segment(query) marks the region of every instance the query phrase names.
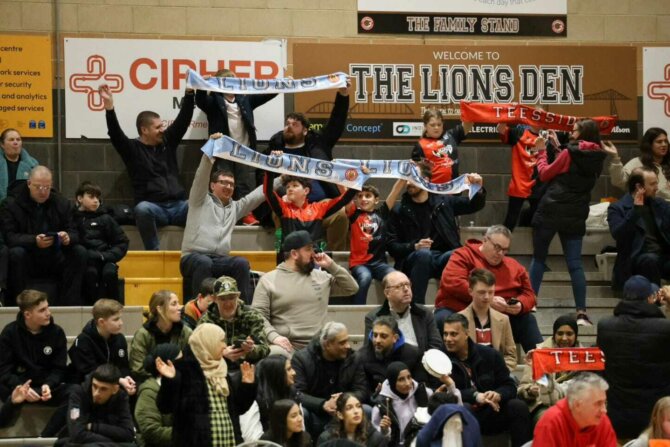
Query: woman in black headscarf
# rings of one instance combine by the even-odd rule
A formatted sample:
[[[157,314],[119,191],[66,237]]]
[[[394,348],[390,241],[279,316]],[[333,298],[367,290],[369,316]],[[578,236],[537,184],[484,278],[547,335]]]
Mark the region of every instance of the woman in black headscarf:
[[[563,372],[547,374],[537,381],[532,380],[532,363],[529,355],[524,368],[524,374],[518,390],[518,396],[527,402],[535,424],[547,409],[565,396],[569,382],[577,372]],[[538,348],[565,348],[582,347],[578,340],[578,326],[575,316],[571,314],[558,317],[553,324],[553,335],[542,343],[537,345]]]
[[[393,362],[388,365],[386,372],[386,379],[383,383],[379,396],[380,403],[373,408],[372,417],[372,425],[388,438],[390,446],[404,445],[404,435],[405,429],[414,416],[418,407],[427,407],[428,399],[432,391],[414,380],[408,367],[402,362]]]

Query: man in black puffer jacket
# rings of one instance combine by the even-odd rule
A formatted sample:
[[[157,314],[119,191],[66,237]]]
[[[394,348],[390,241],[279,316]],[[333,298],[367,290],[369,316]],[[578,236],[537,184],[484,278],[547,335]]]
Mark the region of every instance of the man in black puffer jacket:
[[[476,418],[484,435],[497,434],[509,430],[512,447],[518,447],[532,439],[532,424],[527,405],[517,397],[517,388],[501,354],[491,347],[474,343],[468,336],[469,321],[463,314],[453,314],[445,319],[443,333],[446,351],[452,362],[452,370],[451,377],[460,391],[463,403]]]
[[[119,299],[118,274],[118,262],[127,254],[129,241],[123,230],[106,209],[100,207],[101,199],[101,191],[100,187],[85,180],[78,188],[75,194],[78,208],[74,213],[74,221],[79,231],[81,244],[87,249],[87,265],[83,285],[83,296],[88,304],[93,304],[97,298],[103,297],[115,299]]]
[[[296,352],[291,361],[293,367],[296,372],[295,383],[296,390],[301,393],[302,405],[309,411],[308,430],[314,439],[318,437],[324,427],[332,418],[335,414],[335,404],[340,392],[352,392],[362,404],[368,403],[369,395],[368,386],[364,370],[357,360],[355,355],[350,346],[347,328],[341,323],[329,321],[304,349]]]
[[[608,414],[618,438],[636,438],[649,422],[653,406],[659,398],[670,395],[670,353],[667,348],[670,344],[670,322],[658,306],[658,287],[642,275],[635,275],[626,281],[623,290],[623,300],[614,308],[614,316],[599,320],[597,334],[597,344],[606,355],[605,378],[610,386],[607,392]]]
[[[53,304],[62,306],[73,305],[81,305],[81,285],[86,263],[86,251],[79,243],[79,235],[72,218],[72,203],[52,189],[52,172],[44,166],[36,166],[32,171],[26,183],[18,184],[10,190],[7,198],[0,211],[0,223],[9,251],[10,266],[9,273],[9,288],[10,296],[16,296],[27,287],[30,280],[50,275],[59,278],[58,298]]]

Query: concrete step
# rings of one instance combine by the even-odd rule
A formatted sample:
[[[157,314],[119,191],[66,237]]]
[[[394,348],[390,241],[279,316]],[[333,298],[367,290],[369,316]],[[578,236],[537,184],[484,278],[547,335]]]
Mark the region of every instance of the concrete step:
[[[555,297],[572,297],[572,287],[569,282],[561,283],[544,282],[540,288],[539,299]],[[591,285],[587,282],[587,287],[586,296],[596,298],[606,298],[615,296],[609,285]]]
[[[268,230],[258,226],[236,226],[233,231],[232,244],[232,250],[247,251],[273,251],[275,240],[274,230]],[[615,244],[608,229],[596,228],[587,228],[582,250],[584,255],[595,255],[600,253],[603,247]],[[510,254],[514,256],[523,255],[532,255],[532,229],[520,227],[514,231]],[[167,226],[159,229],[159,235],[160,245],[163,250],[180,250],[183,237],[183,228],[175,226]],[[481,239],[487,227],[469,227],[469,221],[463,219],[461,223],[461,240],[465,241],[469,239]],[[143,246],[137,228],[133,226],[122,226],[129,238],[131,250],[142,250]],[[549,249],[549,255],[559,255],[563,253],[558,236],[555,237]]]
[[[574,301],[572,297],[550,298],[543,298],[539,300],[537,305],[538,311],[543,311],[547,309],[555,309],[559,310],[566,309],[570,309],[574,308]],[[620,299],[610,297],[602,298],[587,297],[586,304],[588,309],[594,309],[598,308],[613,309],[618,303]]]
[[[80,306],[64,307],[50,306],[50,310],[55,323],[63,328],[66,335],[75,337],[80,333],[84,326],[92,317],[92,306]],[[138,306],[126,305],[123,311],[123,333],[132,335],[140,328],[143,322],[143,308]],[[15,320],[19,311],[18,307],[2,307],[0,310],[0,327],[4,328],[9,323]]]

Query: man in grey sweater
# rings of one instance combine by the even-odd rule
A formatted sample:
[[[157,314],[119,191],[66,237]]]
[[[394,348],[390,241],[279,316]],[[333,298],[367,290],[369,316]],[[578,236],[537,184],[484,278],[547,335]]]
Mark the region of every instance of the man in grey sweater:
[[[231,172],[224,170],[217,170],[210,175],[214,161],[204,154],[195,175],[188,199],[189,210],[183,237],[180,271],[186,283],[191,285],[190,290],[185,290],[185,301],[197,296],[199,286],[206,277],[231,276],[236,280],[241,297],[247,304],[252,300],[248,293],[250,269],[248,259],[237,256],[230,256],[232,234],[235,224],[241,217],[245,216],[264,201],[262,186],[260,186],[238,201],[231,199],[235,188],[235,178]],[[211,138],[219,138],[222,134],[214,134]]]
[[[265,335],[270,343],[271,354],[280,353],[291,356],[294,349],[304,348],[313,336],[323,327],[326,321],[329,296],[350,296],[357,292],[359,286],[347,269],[336,264],[326,253],[315,253],[310,234],[305,230],[291,232],[286,238],[282,246],[285,261],[278,265],[276,269],[262,276],[255,290],[252,305],[265,317]]]

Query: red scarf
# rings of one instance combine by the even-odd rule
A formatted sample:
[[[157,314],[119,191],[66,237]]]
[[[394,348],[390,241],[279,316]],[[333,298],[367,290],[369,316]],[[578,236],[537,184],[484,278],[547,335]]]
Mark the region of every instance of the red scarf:
[[[605,369],[605,360],[603,352],[598,348],[576,348],[549,348],[535,349],[532,353],[533,380],[537,380],[545,374],[549,373],[569,371],[596,371]]]
[[[567,131],[571,131],[575,122],[583,118],[567,115],[562,115],[519,104],[499,104],[495,103],[491,104],[476,103],[461,101],[461,120],[465,122],[490,123],[525,124],[541,128]],[[617,121],[617,116],[600,116],[591,118],[599,124],[601,134],[610,134]]]

